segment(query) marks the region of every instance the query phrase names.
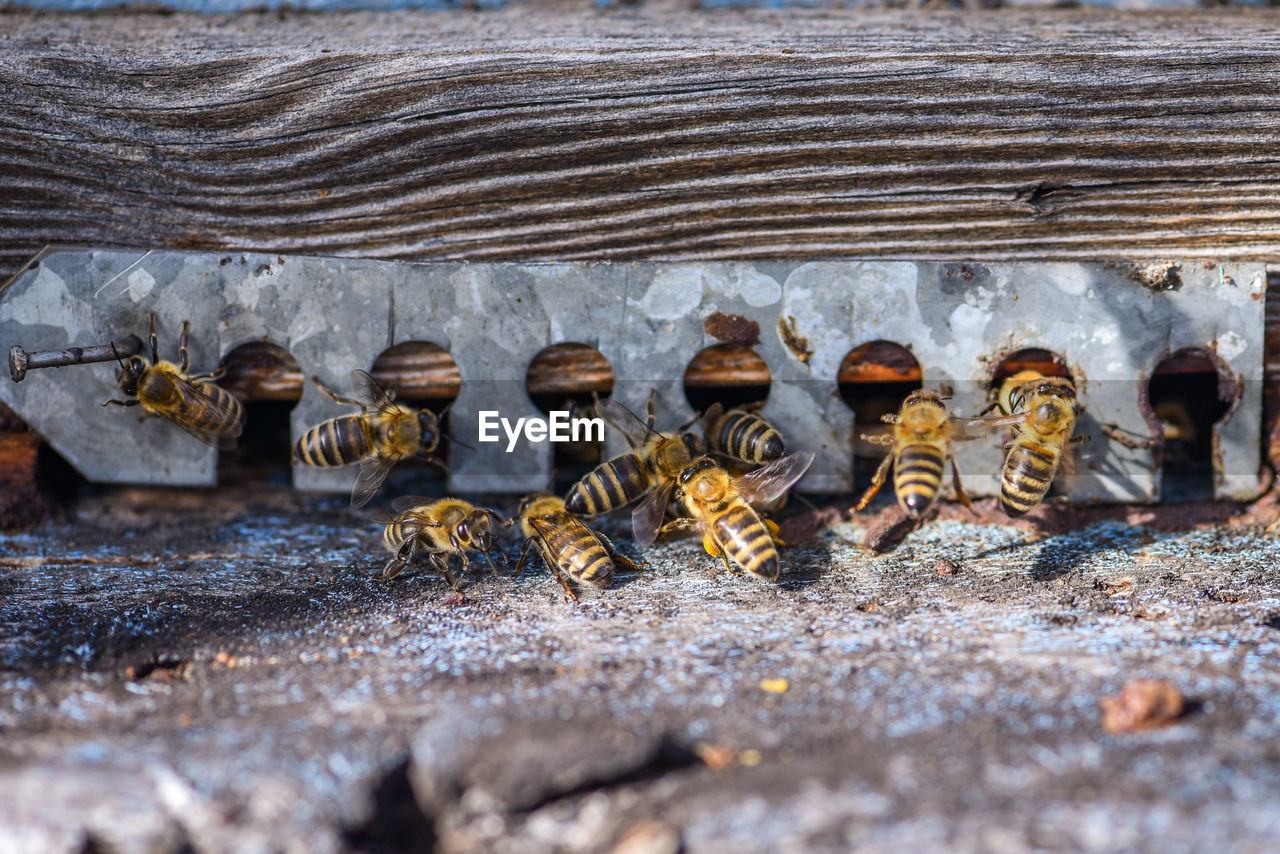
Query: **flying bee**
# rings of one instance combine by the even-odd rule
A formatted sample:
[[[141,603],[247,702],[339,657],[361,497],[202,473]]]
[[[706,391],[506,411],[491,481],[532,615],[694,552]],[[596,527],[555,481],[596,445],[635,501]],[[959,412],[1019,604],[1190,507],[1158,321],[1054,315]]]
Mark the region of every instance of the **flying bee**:
[[[935,504],[941,492],[943,475],[948,461],[951,465],[956,497],[965,507],[973,509],[964,491],[952,451],[952,440],[959,438],[957,421],[948,415],[944,401],[935,391],[918,390],[911,393],[903,402],[898,413],[884,415],[882,420],[894,426],[889,434],[879,437],[863,437],[866,441],[891,445],[891,449],[876,471],[871,485],[854,507],[855,511],[863,509],[884,484],[891,465],[894,471],[894,490],[899,506],[910,517],[919,519]]]
[[[293,450],[293,460],[317,467],[334,467],[360,463],[360,472],[352,490],[351,505],[356,508],[364,507],[378,492],[393,466],[400,461],[415,455],[443,469],[445,464],[432,454],[439,442],[441,433],[437,416],[428,409],[419,410],[395,401],[393,393],[382,390],[364,370],[354,370],[351,377],[356,399],[344,398],[331,391],[316,377],[311,378],[321,392],[336,402],[361,408],[361,413],[331,418],[309,429],[296,443]]]
[[[701,420],[704,435],[711,451],[746,462],[762,465],[777,459],[784,455],[786,451],[784,440],[778,431],[765,419],[742,408],[732,409],[726,412],[721,404],[717,402],[707,409]]]
[[[1084,436],[1073,438],[1076,420],[1076,393],[1071,379],[1041,376],[1018,384],[1009,394],[1009,415],[984,421],[994,426],[1011,425],[1014,431],[1012,439],[1005,447],[1006,453],[1001,472],[1001,506],[1010,518],[1024,515],[1043,499],[1059,469],[1070,471],[1072,459],[1066,448],[1068,441],[1080,441]]]
[[[710,456],[699,457],[686,466],[677,477],[676,500],[688,517],[675,519],[662,527],[663,532],[693,527],[702,533],[704,549],[713,556],[720,556],[730,574],[735,574],[733,563],[756,576],[772,581],[778,577],[779,561],[776,548],[778,528],[774,523],[761,517],[751,505],[755,503],[768,503],[782,494],[802,476],[814,459],[814,453],[806,451],[784,457],[738,477],[733,477]]]
[[[632,514],[633,536],[638,546],[645,547],[655,540],[670,501],[676,478],[686,465],[702,452],[702,444],[694,434],[688,432],[660,433],[654,430],[654,407],[651,393],[647,409],[647,421],[643,421],[623,405],[610,398],[597,402],[597,411],[604,420],[624,434],[633,450],[601,464],[572,487],[565,500],[569,513],[593,517],[644,498]]]
[[[396,577],[409,563],[418,551],[426,552],[433,567],[442,573],[455,591],[459,590],[457,580],[448,567],[448,557],[456,553],[462,559],[460,572],[465,573],[469,566],[468,551],[482,552],[496,577],[497,571],[488,552],[496,546],[492,523],[502,520],[494,510],[478,508],[462,500],[452,498],[434,499],[412,496],[404,496],[393,501],[394,514],[374,514],[372,521],[384,525],[382,536],[384,545],[393,555],[379,577],[385,580]]]
[[[234,447],[236,438],[242,433],[244,416],[240,400],[214,383],[222,371],[193,376],[188,373],[188,341],[189,321],[183,321],[180,333],[177,364],[159,359],[154,312],[150,316],[150,360],[140,355],[133,355],[124,360],[117,355],[120,366],[118,381],[119,389],[127,396],[127,400],[110,399],[101,405],[135,406],[140,405],[147,414],[166,418],[203,442],[224,450]]]
[[[568,511],[563,500],[547,492],[535,492],[522,500],[517,512],[521,531],[525,538],[517,565],[516,576],[520,574],[535,548],[573,601],[578,599],[563,576],[568,575],[577,582],[601,589],[607,587],[612,580],[615,563],[626,569],[636,570],[643,566],[615,553],[616,549],[606,536],[589,528]]]

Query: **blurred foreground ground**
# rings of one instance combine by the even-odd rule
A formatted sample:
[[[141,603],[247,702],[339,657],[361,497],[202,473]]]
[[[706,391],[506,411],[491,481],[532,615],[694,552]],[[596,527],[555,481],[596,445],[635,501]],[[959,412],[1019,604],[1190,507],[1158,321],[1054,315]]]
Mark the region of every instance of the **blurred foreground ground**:
[[[385,559],[374,527],[338,499],[303,499],[284,489],[247,492],[118,491],[83,499],[66,520],[0,542],[0,852],[171,851],[717,852],[1134,850],[1274,852],[1280,842],[1280,550],[1260,524],[1221,521],[1196,529],[1194,507],[1170,520],[1140,509],[1044,536],[1026,527],[975,523],[949,511],[882,557],[861,550],[864,522],[840,524],[785,554],[779,585],[724,574],[693,539],[663,544],[646,554],[651,566],[572,606],[542,566],[514,582],[472,572],[463,604],[425,567],[387,583],[371,580]],[[1137,677],[1172,680],[1187,698],[1188,712],[1170,727],[1117,737],[1102,730],[1098,703]]]

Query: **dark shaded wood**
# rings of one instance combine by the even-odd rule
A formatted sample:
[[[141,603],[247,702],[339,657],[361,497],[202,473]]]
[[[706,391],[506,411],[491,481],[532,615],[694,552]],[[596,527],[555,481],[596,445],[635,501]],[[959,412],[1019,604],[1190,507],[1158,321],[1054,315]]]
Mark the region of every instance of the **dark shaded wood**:
[[[887,258],[1280,258],[1280,13],[1261,9],[1146,13],[1051,9],[987,12],[816,10],[697,11],[669,2],[597,11],[576,3],[523,2],[503,11],[240,16],[0,14],[0,275],[13,272],[46,243],[265,250],[409,259],[505,260],[882,257]]]

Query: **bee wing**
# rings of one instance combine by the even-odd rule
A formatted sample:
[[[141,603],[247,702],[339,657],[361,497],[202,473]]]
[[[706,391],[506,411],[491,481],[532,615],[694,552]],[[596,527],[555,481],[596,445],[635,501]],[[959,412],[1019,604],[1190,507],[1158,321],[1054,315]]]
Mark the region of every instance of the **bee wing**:
[[[750,503],[768,503],[782,495],[802,476],[812,463],[815,457],[814,452],[802,451],[778,459],[761,468],[731,480],[732,487]]]
[[[194,437],[221,450],[227,450],[235,447],[236,439],[243,432],[243,416],[237,418],[216,430],[207,429],[191,421],[218,424],[225,421],[226,410],[215,397],[205,390],[204,385],[174,373],[168,373],[167,377],[183,401],[172,408],[176,412],[185,412],[185,419],[167,416],[172,421]]]
[[[653,433],[648,424],[624,406],[611,398],[605,398],[598,401],[597,411],[606,422],[624,435],[627,439],[631,447],[635,448],[645,443]]]
[[[425,496],[413,495],[407,495],[398,497],[392,501],[392,508],[401,513],[412,511],[424,505],[434,503],[437,499]]]
[[[386,525],[400,520],[402,514],[393,512],[380,511],[374,513],[369,516],[369,521],[374,524],[382,525]]]
[[[362,370],[353,370],[351,374],[352,386],[358,401],[374,409],[383,410],[390,408],[396,408],[398,405],[393,398],[376,383],[368,373]]]
[[[642,548],[648,547],[656,540],[659,530],[662,525],[674,486],[674,480],[669,479],[649,493],[633,512],[632,517],[633,538],[638,546]]]
[[[959,441],[968,441],[983,438],[1003,427],[1019,425],[1025,421],[1025,413],[1014,415],[984,416],[961,418],[952,418],[950,424],[952,438]]]
[[[353,487],[351,499],[352,508],[360,508],[368,504],[380,489],[394,464],[390,458],[375,454],[361,459],[360,464],[360,472]]]

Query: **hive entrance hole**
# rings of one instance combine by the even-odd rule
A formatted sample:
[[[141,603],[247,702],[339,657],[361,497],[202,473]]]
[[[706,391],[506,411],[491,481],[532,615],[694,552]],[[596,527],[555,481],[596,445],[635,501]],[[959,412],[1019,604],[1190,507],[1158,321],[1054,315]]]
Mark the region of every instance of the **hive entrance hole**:
[[[1178,351],[1161,361],[1154,370],[1147,386],[1147,401],[1164,432],[1161,501],[1184,501],[1213,498],[1215,473],[1213,431],[1215,426],[1227,413],[1237,393],[1234,381],[1222,374],[1206,350],[1194,348]]]
[[[234,449],[219,453],[219,481],[223,483],[241,482],[290,484],[291,435],[290,426],[291,413],[302,395],[303,378],[299,364],[289,351],[277,345],[264,341],[246,343],[235,348],[226,355],[220,365],[225,372],[217,383],[240,400],[244,409],[244,429]]]
[[[749,347],[737,344],[716,344],[698,352],[689,363],[684,374],[684,390],[686,399],[695,413],[702,413],[717,401],[726,409],[762,404],[767,400],[771,385],[771,374],[765,360]]]
[[[922,373],[919,363],[908,349],[893,342],[878,340],[859,345],[846,355],[839,369],[837,384],[839,396],[854,412],[854,478],[855,492],[860,493],[870,486],[876,469],[890,449],[888,445],[875,445],[863,440],[861,436],[881,434],[889,429],[882,419],[884,415],[898,412],[902,402],[911,392],[922,388]]]
[[[564,342],[544,348],[531,361],[526,372],[526,390],[532,403],[542,412],[567,411],[574,417],[595,417],[594,402],[596,397],[605,398],[611,395],[614,384],[614,375],[608,360],[592,346],[576,342]],[[581,439],[577,441],[553,443],[554,491],[559,495],[598,465],[602,458],[602,441]]]
[[[448,408],[457,398],[461,390],[461,374],[456,362],[446,350],[434,343],[423,341],[406,341],[392,346],[378,356],[369,370],[374,382],[384,390],[395,393],[396,400],[415,408],[430,410],[437,415],[442,435],[432,455],[447,465],[450,451],[450,438]],[[415,458],[410,458],[397,464],[388,477],[382,496],[392,496],[415,493],[432,494],[443,492],[446,474],[443,469]],[[460,437],[464,441],[474,442],[474,438]]]

